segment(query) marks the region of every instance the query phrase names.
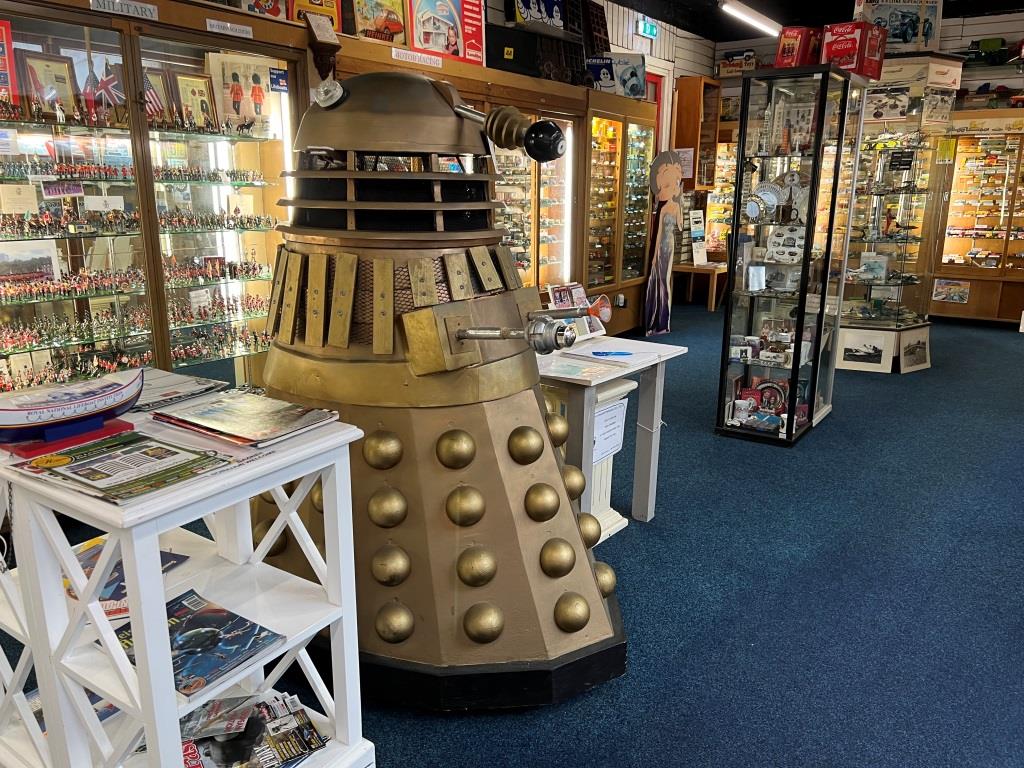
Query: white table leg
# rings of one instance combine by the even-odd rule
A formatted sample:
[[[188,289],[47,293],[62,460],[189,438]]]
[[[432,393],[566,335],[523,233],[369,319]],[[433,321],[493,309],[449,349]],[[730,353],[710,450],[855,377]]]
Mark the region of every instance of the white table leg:
[[[579,503],[581,512],[592,513],[593,481],[594,414],[596,407],[596,387],[585,387],[568,385],[567,417],[569,425],[569,438],[565,446],[566,454],[566,463],[581,468],[586,480],[586,487]]]
[[[324,470],[322,477],[324,508],[324,529],[327,570],[326,590],[329,602],[343,607],[343,617],[331,626],[332,680],[335,699],[334,738],[340,743],[351,745],[359,742],[362,738],[361,710],[359,678],[358,639],[356,624],[356,592],[354,575],[352,513],[349,451],[346,446],[339,451],[337,463]]]
[[[663,402],[665,363],[661,362],[641,372],[640,377],[632,510],[632,516],[639,521],[649,521],[654,518],[656,501],[661,422]]]
[[[253,552],[252,528],[250,506],[247,500],[214,514],[215,522],[215,530],[211,529],[211,533],[215,536],[219,555],[232,563],[243,564],[248,562]]]
[[[41,700],[46,714],[47,742],[54,765],[64,768],[91,768],[92,762],[88,732],[77,716],[70,698],[60,679],[53,654],[70,622],[60,563],[40,526],[36,514],[37,504],[29,499],[22,489],[15,487],[13,531],[35,669]]]
[[[126,588],[132,622],[133,638],[136,655],[135,661],[139,683],[139,702],[145,728],[148,765],[159,768],[180,764],[182,759],[178,711],[167,623],[166,602],[157,529],[154,523],[144,523],[121,533]]]

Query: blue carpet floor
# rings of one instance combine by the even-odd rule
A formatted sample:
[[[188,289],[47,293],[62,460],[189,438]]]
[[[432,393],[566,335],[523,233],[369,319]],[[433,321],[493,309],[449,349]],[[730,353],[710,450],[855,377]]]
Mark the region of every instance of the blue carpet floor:
[[[634,523],[595,550],[619,573],[618,593],[629,638],[627,675],[560,706],[513,714],[437,716],[372,709],[365,711],[365,733],[377,746],[380,768],[548,768],[615,768],[665,766],[865,768],[924,766],[1024,766],[1024,421],[1016,401],[1024,392],[1024,336],[1007,329],[944,324],[933,327],[933,369],[902,376],[839,372],[835,411],[796,447],[785,449],[716,436],[713,432],[722,318],[697,307],[677,307],[666,342],[687,345],[691,352],[668,366],[657,517],[650,524]],[[629,509],[632,436],[616,463],[616,509]]]
[[[686,344],[691,352],[668,366],[657,517],[650,524],[636,523],[597,548],[597,556],[615,567],[629,643],[627,675],[556,707],[506,714],[440,716],[372,708],[364,712],[365,735],[377,745],[379,768],[647,768],[665,766],[856,768],[1024,767],[1024,423],[1018,401],[1024,391],[1024,337],[1008,329],[942,324],[933,327],[933,369],[904,376],[839,372],[835,412],[793,450],[720,437],[713,434],[722,318],[697,307],[677,307],[666,343]],[[615,507],[629,512],[633,437],[616,461]]]

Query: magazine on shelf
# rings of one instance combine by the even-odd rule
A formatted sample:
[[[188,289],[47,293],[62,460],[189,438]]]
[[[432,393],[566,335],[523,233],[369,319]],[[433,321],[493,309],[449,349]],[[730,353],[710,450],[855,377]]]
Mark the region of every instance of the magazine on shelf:
[[[108,618],[117,618],[128,616],[129,610],[125,585],[122,559],[118,559],[112,568],[106,582],[99,595],[100,604]],[[100,536],[78,544],[73,549],[87,579],[91,577],[107,540],[107,536]],[[160,554],[163,574],[166,573],[189,559],[186,555],[161,550]],[[69,582],[65,577],[65,588],[69,598],[78,599]]]
[[[204,598],[193,590],[189,590],[166,604],[176,691],[187,697],[193,696],[251,659],[282,643],[283,636]],[[117,630],[117,636],[131,663],[135,662],[132,627],[128,624]]]
[[[233,461],[229,456],[212,451],[205,451],[178,445],[131,431],[57,452],[47,454],[13,465],[13,469],[116,504],[123,504],[145,494],[181,483],[226,465]]]
[[[184,768],[293,768],[328,742],[319,732],[296,697],[271,693],[259,696],[210,702],[188,718],[181,720],[183,760]],[[217,713],[207,712],[207,708],[214,708]]]
[[[229,386],[228,382],[186,375],[155,369],[147,369],[141,395],[136,403],[134,410],[141,411],[150,411],[205,394],[222,390]]]
[[[97,694],[89,689],[85,689],[88,701],[92,705],[98,719],[101,723],[120,712],[116,706],[104,700]],[[47,730],[39,691],[36,689],[25,693],[26,701],[38,724],[41,731],[45,736]]]
[[[153,418],[179,427],[238,444],[254,447],[265,447],[336,420],[338,416],[337,412],[311,408],[272,398],[235,390],[198,402],[187,402],[155,411]]]

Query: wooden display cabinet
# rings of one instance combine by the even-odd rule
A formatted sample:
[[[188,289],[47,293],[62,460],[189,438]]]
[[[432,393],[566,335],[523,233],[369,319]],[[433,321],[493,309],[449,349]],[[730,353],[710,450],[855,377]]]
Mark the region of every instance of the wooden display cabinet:
[[[679,77],[676,82],[675,110],[673,124],[673,148],[694,148],[694,170],[692,178],[684,179],[684,190],[710,191],[714,188],[717,144],[721,141],[719,137],[719,116],[721,89],[719,81],[703,76]]]
[[[929,310],[931,315],[1019,323],[1024,309],[1024,153],[1024,133],[1019,133],[1019,110],[986,110],[979,112],[954,114],[954,127],[968,131],[957,137],[954,163],[944,212],[945,228],[933,258],[934,285]],[[986,129],[1002,120],[1018,131],[1000,132]]]
[[[588,133],[585,173],[585,205],[587,212],[579,223],[581,263],[577,270],[589,295],[608,294],[613,300],[621,293],[625,304],[616,308],[607,329],[610,334],[620,333],[639,324],[649,261],[648,248],[651,223],[651,203],[649,168],[655,153],[655,130],[658,109],[655,104],[589,90],[587,123]]]

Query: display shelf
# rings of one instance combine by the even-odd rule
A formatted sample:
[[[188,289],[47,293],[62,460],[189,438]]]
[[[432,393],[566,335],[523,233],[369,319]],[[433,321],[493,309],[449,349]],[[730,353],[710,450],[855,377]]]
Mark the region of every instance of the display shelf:
[[[219,278],[206,280],[186,281],[166,279],[166,287],[173,289],[188,289],[218,286],[225,286],[235,284],[270,282],[274,279],[270,274],[258,276],[250,277],[226,278]]]
[[[178,180],[156,179],[154,184],[160,186],[195,187],[229,187],[238,189],[245,188],[260,188],[274,186],[269,182],[243,182],[221,181],[191,180]]]
[[[251,136],[247,135],[222,133],[210,133],[156,129],[151,127],[147,133],[150,140],[160,142],[195,143],[203,143],[258,144],[276,140],[272,137]]]
[[[161,537],[161,548],[188,555],[190,559],[165,575],[165,594],[167,601],[191,588],[207,599],[284,636],[284,643],[267,649],[248,664],[226,675],[190,698],[177,694],[179,718],[218,696],[252,673],[252,666],[260,666],[305,642],[317,632],[343,616],[342,608],[324,601],[323,586],[264,563],[233,564],[218,554],[215,542],[181,529],[176,529]],[[96,642],[98,634],[88,629],[63,662],[63,669],[72,677],[124,710],[132,710],[131,697],[109,656]]]
[[[262,233],[274,231],[274,226],[269,227],[249,228],[219,228],[197,229],[176,229],[160,228],[159,235],[182,235],[201,234],[224,233],[242,233],[255,232]]]
[[[654,157],[655,132],[653,127],[629,123],[627,127],[627,142],[624,166],[624,180],[623,239],[620,278],[622,282],[643,278],[646,272],[648,229],[651,210],[650,177],[650,167]]]
[[[130,129],[116,126],[98,126],[78,125],[68,122],[62,123],[56,122],[20,121],[0,121],[0,128],[14,129],[24,133],[32,133],[49,132],[55,135],[105,137],[126,138],[130,137]]]
[[[222,325],[232,325],[260,319],[266,320],[269,317],[267,311],[262,313],[244,314],[240,314],[236,316],[228,316],[191,323],[179,324],[172,324],[168,327],[172,332],[200,328],[217,326]]]
[[[15,355],[32,353],[50,350],[65,349],[104,343],[112,344],[117,341],[124,341],[141,338],[151,335],[151,330],[137,330],[77,339],[59,342],[55,341],[21,348],[0,348],[0,358],[7,358]]]
[[[588,288],[615,284],[617,279],[616,266],[619,232],[617,224],[621,197],[620,180],[622,165],[621,144],[625,127],[624,121],[595,116],[591,120],[591,160],[586,248]]]
[[[226,447],[224,443],[155,422],[141,414],[128,417],[135,425],[161,438],[196,448],[245,453],[247,459],[119,507],[9,469],[0,470],[14,487],[15,535],[21,565],[12,575],[26,600],[35,599],[41,610],[29,612],[28,638],[40,676],[41,700],[50,731],[45,741],[54,765],[84,766],[97,764],[95,750],[105,750],[100,763],[152,767],[181,763],[181,745],[178,718],[218,696],[252,692],[269,661],[283,659],[260,690],[268,691],[284,669],[297,661],[328,715],[310,715],[329,744],[303,764],[367,768],[373,764],[373,746],[362,739],[358,706],[358,647],[352,608],[355,592],[349,494],[349,445],[363,434],[350,425],[330,424],[260,452]],[[187,699],[174,690],[164,601],[189,589],[284,636],[283,640]],[[50,539],[29,532],[58,527],[57,512],[109,532],[107,547],[119,543],[136,642],[136,662],[128,663],[113,639],[113,654],[95,642],[101,626],[111,639],[115,629],[103,618],[80,616],[77,611],[37,599],[40,594],[65,595],[64,568],[74,584],[87,584],[72,550],[59,533]],[[264,563],[260,551],[253,553],[249,498],[272,489],[283,500],[273,531],[288,527],[301,542],[316,575],[311,581]],[[299,505],[318,479],[322,481],[327,545],[321,557],[302,523],[289,521],[288,507]],[[89,688],[123,711],[100,725],[93,718],[70,729],[59,728],[61,718],[82,718],[68,698]],[[345,665],[333,678],[341,688],[327,684],[309,660],[306,647],[317,633],[331,626],[332,663]],[[19,733],[18,713],[6,710],[0,740],[31,766],[42,764],[34,745]],[[190,555],[182,565],[162,575],[157,554],[161,548]],[[149,753],[110,753],[110,748],[129,750],[132,742],[120,739],[144,727]],[[178,527],[205,518],[213,541]],[[303,477],[295,491],[284,491],[285,484]],[[78,608],[76,601],[66,597],[68,607]],[[98,732],[106,737],[89,744]]]
[[[13,301],[0,299],[0,307],[24,306],[93,299],[127,296],[142,295],[146,293],[145,285],[111,291],[84,293],[69,295],[44,297],[27,300]]]
[[[762,70],[744,75],[732,214],[729,293],[722,346],[717,431],[725,435],[791,446],[831,410],[842,278],[845,273],[848,221],[854,187],[852,175],[860,140],[859,113],[847,111],[850,105],[859,104],[863,87],[843,71],[828,66]]]
[[[0,241],[11,242],[30,241],[67,240],[71,241],[78,240],[88,240],[106,238],[129,237],[136,237],[142,234],[140,230],[117,232],[72,233],[60,235],[21,236],[12,236],[0,231]]]
[[[250,357],[267,352],[270,347],[269,343],[256,349],[239,344],[231,348],[222,347],[220,351],[213,351],[209,355],[199,358],[183,360],[175,360],[173,366],[175,370],[192,367],[220,360],[238,359]]]

